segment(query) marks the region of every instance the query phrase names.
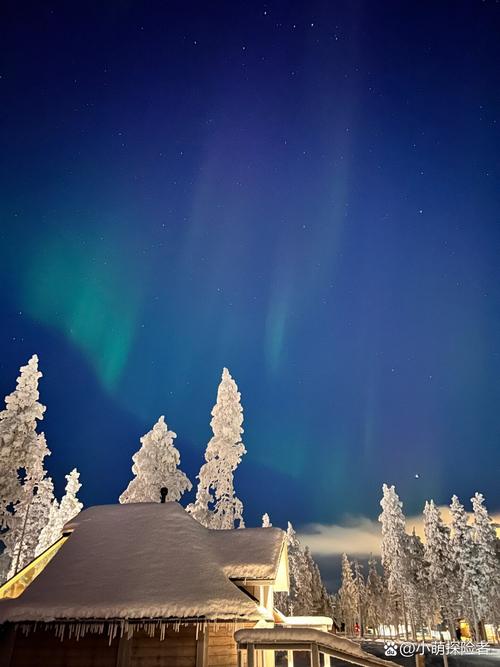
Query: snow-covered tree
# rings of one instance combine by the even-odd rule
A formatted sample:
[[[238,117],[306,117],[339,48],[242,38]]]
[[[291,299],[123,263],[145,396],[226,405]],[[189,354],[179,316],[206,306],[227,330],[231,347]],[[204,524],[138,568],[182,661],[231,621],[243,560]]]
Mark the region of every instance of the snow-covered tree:
[[[34,517],[46,487],[41,481],[45,478],[44,459],[49,453],[43,433],[36,433],[37,422],[44,418],[45,407],[39,401],[38,383],[42,375],[38,368],[38,357],[33,355],[26,366],[21,367],[16,388],[5,400],[6,407],[0,414],[0,527],[2,531],[1,539],[5,547],[2,559],[5,575],[8,568],[10,576],[18,571],[29,556],[31,548],[25,542],[31,543],[33,538],[30,514],[35,503]],[[37,500],[38,490],[41,494]]]
[[[40,533],[34,556],[38,556],[55,543],[61,536],[61,531],[62,525],[59,519],[59,501],[54,497],[49,508],[49,512],[45,526]]]
[[[178,501],[184,492],[191,489],[192,485],[186,475],[178,467],[180,460],[180,455],[173,443],[176,434],[168,429],[162,415],[152,429],[140,439],[141,447],[132,457],[133,462],[132,471],[135,475],[119,498],[119,503],[152,502],[161,502],[161,489],[166,489],[166,501]]]
[[[242,502],[237,498],[234,489],[234,472],[246,450],[241,440],[243,416],[243,411],[237,386],[226,367],[224,368],[221,381],[218,388],[217,401],[212,411],[211,425],[213,436],[206,447],[205,462],[201,468],[198,476],[199,480],[195,502],[189,505],[187,509],[199,522],[208,527],[218,529],[234,528],[237,523],[239,528],[244,527]]]
[[[476,561],[476,571],[479,575],[476,581],[478,590],[477,611],[479,617],[484,623],[496,617],[496,605],[500,583],[500,565],[497,555],[497,542],[496,531],[490,518],[481,493],[476,492],[471,500],[473,508],[473,514],[472,535],[475,547],[474,554]]]
[[[303,552],[299,540],[291,522],[288,522],[287,531],[288,556],[289,560],[289,574],[290,582],[288,614],[298,614],[297,610],[302,606],[301,595],[305,588],[303,580],[304,569],[304,563]]]
[[[480,592],[478,581],[482,574],[477,571],[478,560],[476,556],[472,529],[468,522],[467,513],[456,495],[453,495],[450,507],[452,532],[451,537],[451,546],[454,562],[457,568],[458,576],[458,589],[463,615],[469,619],[471,626],[475,629],[476,637],[479,637],[479,622],[478,611]]]
[[[307,613],[310,615],[332,616],[333,612],[331,597],[326,588],[323,582],[318,564],[314,560],[308,545],[304,550],[304,555],[307,567],[310,573],[311,587],[311,605]]]
[[[381,501],[382,512],[379,517],[382,527],[381,557],[383,566],[386,573],[389,592],[397,597],[397,601],[401,606],[406,638],[408,636],[407,627],[406,589],[408,576],[407,563],[407,549],[408,543],[405,528],[405,520],[402,509],[402,504],[396,492],[395,487],[383,484],[383,497]]]
[[[318,565],[314,560],[308,546],[303,547],[292,525],[289,521],[286,530],[289,573],[289,580],[290,584],[288,593],[276,593],[275,598],[275,606],[286,615],[316,615],[333,616],[333,600],[323,583]]]
[[[386,592],[383,580],[377,569],[377,561],[371,554],[368,563],[368,572],[366,584],[366,626],[371,627],[376,635],[378,635],[380,626],[384,623],[389,624],[388,612],[386,598]]]
[[[6,407],[0,414],[0,497],[5,505],[20,499],[15,497],[19,489],[18,485],[20,470],[27,476],[35,476],[40,473],[44,457],[49,454],[43,435],[36,432],[37,422],[42,420],[46,408],[39,401],[38,383],[43,374],[38,369],[38,357],[33,355],[26,366],[21,367],[15,390],[5,398]]]
[[[9,536],[10,531],[8,531],[5,537],[12,555],[8,577],[12,576],[32,561],[36,555],[36,549],[40,535],[47,523],[49,517],[51,505],[54,497],[53,492],[53,483],[51,477],[44,477],[37,485],[33,487],[33,497],[24,516],[20,513],[17,513],[12,517],[14,521],[18,520],[23,521],[24,525],[20,531],[15,531]],[[22,534],[22,539],[17,538],[11,546],[9,538],[14,536],[17,532]]]
[[[58,540],[62,536],[63,526],[80,513],[83,505],[76,495],[81,487],[78,469],[73,469],[66,477],[67,482],[65,489],[65,494],[59,504],[55,498],[51,504],[46,525],[40,534],[36,550],[37,555],[44,551]]]
[[[345,552],[342,556],[341,586],[338,592],[339,602],[340,606],[341,620],[344,625],[346,634],[354,635],[354,627],[358,612],[358,604],[356,586],[352,566]]]
[[[423,633],[424,626],[430,621],[431,625],[440,620],[437,613],[437,599],[429,580],[428,563],[425,557],[425,547],[413,528],[412,535],[407,535],[405,600],[407,607],[408,618],[411,626],[414,641],[418,630]]]
[[[354,560],[353,567],[355,600],[357,606],[356,613],[356,622],[358,623],[360,630],[360,634],[363,635],[365,627],[366,605],[366,596],[367,598],[366,583],[362,571],[362,566],[358,560]]]
[[[262,517],[262,527],[266,528],[267,527],[272,527],[272,522],[271,524],[270,518],[268,513],[265,513]]]
[[[288,557],[289,577],[289,592],[277,593],[275,597],[275,605],[281,612],[287,615],[298,615],[304,613],[304,609],[311,601],[311,587],[310,574],[305,561],[304,553],[299,540],[292,524],[289,521],[286,533]]]
[[[456,593],[456,570],[453,558],[451,541],[450,528],[443,522],[439,508],[435,505],[434,500],[425,503],[424,512],[424,532],[425,536],[424,555],[427,566],[428,581],[430,585],[428,598],[432,597],[441,620],[447,624],[451,635],[453,635],[455,624],[455,617],[458,613],[455,599]]]

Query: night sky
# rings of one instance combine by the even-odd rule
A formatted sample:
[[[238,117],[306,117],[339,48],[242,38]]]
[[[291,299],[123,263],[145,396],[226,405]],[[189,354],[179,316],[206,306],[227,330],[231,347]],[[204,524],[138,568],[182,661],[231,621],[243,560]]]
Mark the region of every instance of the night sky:
[[[12,391],[19,367],[36,351],[43,373],[41,400],[48,407],[43,425],[52,454],[46,465],[62,491],[65,473],[76,465],[81,472],[85,505],[115,501],[130,479],[131,455],[161,413],[177,435],[183,468],[194,482],[210,432],[209,422],[223,365],[229,368],[243,396],[246,455],[236,474],[236,489],[244,504],[247,524],[255,525],[266,510],[275,524],[339,523],[348,515],[378,516],[382,482],[395,483],[409,513],[420,512],[426,497],[444,505],[455,491],[466,502],[477,489],[484,493],[490,510],[500,510],[500,3],[492,1],[148,2],[3,2],[0,11],[0,280],[0,396]]]

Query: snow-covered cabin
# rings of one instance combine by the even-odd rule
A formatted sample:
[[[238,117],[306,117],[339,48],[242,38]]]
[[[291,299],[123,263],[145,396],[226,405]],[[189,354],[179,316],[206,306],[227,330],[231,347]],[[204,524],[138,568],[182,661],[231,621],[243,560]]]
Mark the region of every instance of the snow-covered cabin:
[[[240,530],[211,530],[202,526],[177,503],[146,503],[100,506],[85,510],[66,526],[62,539],[0,589],[0,667],[151,667],[156,664],[171,667],[233,667],[244,664],[269,667],[274,664],[274,651],[269,650],[269,635],[241,635],[242,630],[271,630],[287,621],[273,607],[273,592],[288,590],[288,564],[285,532],[277,528],[248,528]],[[304,633],[302,628],[288,628],[286,639],[289,644],[294,632]],[[326,640],[321,645],[327,656],[327,633],[311,629]],[[253,642],[265,641],[256,653]],[[375,662],[354,660],[358,664],[381,664]],[[291,651],[289,645],[275,650]]]
[[[178,503],[147,503],[99,506],[84,510],[66,529],[71,535],[18,598],[0,600],[0,623],[4,624],[1,652],[10,651],[12,667],[19,665],[70,666],[97,664],[101,666],[165,664],[182,667],[193,665],[236,665],[236,645],[233,636],[236,629],[273,621],[273,592],[288,590],[288,576],[285,534],[278,528],[256,528],[221,531],[207,529],[194,520]],[[11,591],[20,592],[12,581]]]

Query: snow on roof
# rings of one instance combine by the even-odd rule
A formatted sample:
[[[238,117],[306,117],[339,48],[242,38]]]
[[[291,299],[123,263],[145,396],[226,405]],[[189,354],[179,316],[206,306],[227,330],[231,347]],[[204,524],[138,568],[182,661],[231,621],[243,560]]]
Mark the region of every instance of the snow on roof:
[[[40,574],[19,598],[0,602],[0,622],[49,621],[72,619],[193,619],[260,620],[267,613],[229,579],[272,579],[277,571],[285,534],[278,529],[209,530],[197,522],[178,503],[170,502],[165,504],[149,503],[97,506],[83,511],[68,527],[74,528],[73,534]]]
[[[276,578],[280,555],[284,544],[284,532],[277,528],[247,528],[234,530],[217,530],[211,531],[216,542],[220,555],[220,561],[227,576],[233,579],[263,580]]]
[[[238,644],[276,644],[277,648],[281,644],[289,645],[295,643],[301,644],[308,643],[315,643],[341,655],[344,660],[356,663],[356,659],[361,660],[356,664],[364,664],[368,663],[374,666],[387,667],[395,663],[374,656],[366,652],[356,642],[317,629],[296,627],[292,628],[285,628],[277,626],[273,628],[243,629],[235,631],[235,639]]]

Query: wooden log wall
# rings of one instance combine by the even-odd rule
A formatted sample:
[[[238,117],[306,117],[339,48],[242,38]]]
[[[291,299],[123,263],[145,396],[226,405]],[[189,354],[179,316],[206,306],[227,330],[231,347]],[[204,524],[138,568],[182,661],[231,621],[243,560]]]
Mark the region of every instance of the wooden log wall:
[[[172,628],[167,628],[164,641],[157,636],[151,638],[147,634],[135,633],[131,641],[129,667],[196,667],[196,639],[194,626],[181,626],[178,632]]]
[[[118,647],[118,640],[114,640],[110,647],[107,635],[89,634],[78,640],[74,639],[66,639],[62,642],[53,631],[38,630],[25,635],[21,631],[16,632],[9,663],[4,667],[116,667]]]
[[[0,634],[0,667],[179,667],[237,667],[238,663],[236,644],[234,640],[235,625],[231,624],[208,624],[205,633],[200,631],[196,640],[196,629],[194,625],[180,627],[179,632],[172,628],[166,628],[164,640],[160,640],[159,636],[149,637],[146,633],[136,632],[131,640],[115,638],[110,645],[106,634],[87,634],[78,640],[70,639],[60,640],[52,630],[38,630],[25,635],[19,631]],[[252,627],[253,623],[237,626],[239,627]]]

